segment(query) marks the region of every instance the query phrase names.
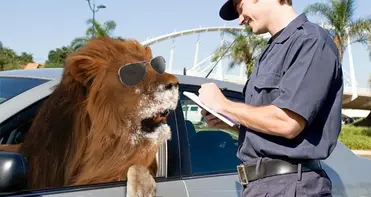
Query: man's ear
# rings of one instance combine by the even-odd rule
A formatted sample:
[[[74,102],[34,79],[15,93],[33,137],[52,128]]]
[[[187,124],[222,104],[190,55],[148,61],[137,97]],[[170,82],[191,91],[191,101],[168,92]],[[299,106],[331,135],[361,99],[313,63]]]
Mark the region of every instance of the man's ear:
[[[65,63],[65,69],[68,69],[73,78],[77,81],[81,83],[86,86],[86,85],[90,84],[92,79],[98,74],[99,70],[99,66],[95,60],[91,57],[87,55],[83,54],[75,53],[76,54],[72,54],[66,58]]]

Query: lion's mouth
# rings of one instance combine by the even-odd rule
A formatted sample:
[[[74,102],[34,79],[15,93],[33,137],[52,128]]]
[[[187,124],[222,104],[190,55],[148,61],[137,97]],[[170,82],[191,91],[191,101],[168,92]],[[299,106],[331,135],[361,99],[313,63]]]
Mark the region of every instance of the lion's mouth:
[[[171,138],[171,130],[170,125],[166,124],[168,123],[169,115],[176,109],[178,102],[179,93],[177,85],[171,88],[165,88],[165,86],[159,86],[154,94],[150,99],[146,95],[141,99],[141,103],[139,105],[142,110],[140,110],[138,115],[141,121],[140,126],[141,135],[152,143],[156,144],[161,143],[165,140]]]
[[[153,116],[149,118],[143,119],[141,122],[143,131],[147,133],[150,133],[156,130],[154,129],[156,128],[163,124],[167,124],[167,120],[169,115],[171,111],[170,109],[165,109],[167,110],[161,111],[157,113]]]

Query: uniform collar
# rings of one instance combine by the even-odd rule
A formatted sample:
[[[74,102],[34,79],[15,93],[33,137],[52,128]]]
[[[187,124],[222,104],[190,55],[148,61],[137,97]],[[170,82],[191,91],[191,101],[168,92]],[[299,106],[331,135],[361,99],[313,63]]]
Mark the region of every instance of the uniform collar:
[[[286,40],[300,27],[308,20],[305,14],[303,13],[298,16],[287,25],[283,31],[273,42],[274,43],[281,43]]]

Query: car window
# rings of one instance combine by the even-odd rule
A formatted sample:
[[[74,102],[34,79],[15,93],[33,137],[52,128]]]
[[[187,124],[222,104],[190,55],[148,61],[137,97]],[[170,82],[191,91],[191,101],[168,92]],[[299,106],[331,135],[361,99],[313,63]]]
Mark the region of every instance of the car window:
[[[191,171],[193,175],[203,173],[216,173],[226,171],[235,171],[237,166],[240,162],[236,155],[238,144],[238,133],[231,129],[223,129],[209,128],[201,116],[201,108],[187,97],[181,94],[180,99],[186,126],[190,152]],[[238,98],[226,95],[226,97],[232,100],[242,102],[242,98]],[[199,94],[198,93],[193,91],[193,93]]]
[[[44,101],[48,98],[46,97],[17,113],[5,121],[0,123],[0,144],[15,144],[22,143],[25,135],[28,131],[36,114]]]
[[[0,77],[0,104],[1,104],[14,97],[28,90],[44,83],[48,81],[49,80],[39,79],[30,78],[14,77]]]

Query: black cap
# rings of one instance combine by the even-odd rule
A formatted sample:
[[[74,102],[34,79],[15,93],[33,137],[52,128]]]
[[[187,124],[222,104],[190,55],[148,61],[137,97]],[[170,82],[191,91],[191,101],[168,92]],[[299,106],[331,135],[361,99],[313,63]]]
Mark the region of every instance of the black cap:
[[[229,21],[237,19],[239,16],[239,15],[235,8],[233,4],[233,0],[228,0],[221,8],[219,12],[220,17],[225,20]]]

